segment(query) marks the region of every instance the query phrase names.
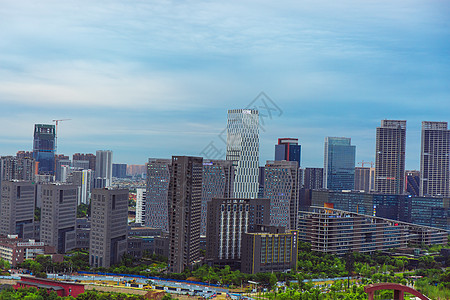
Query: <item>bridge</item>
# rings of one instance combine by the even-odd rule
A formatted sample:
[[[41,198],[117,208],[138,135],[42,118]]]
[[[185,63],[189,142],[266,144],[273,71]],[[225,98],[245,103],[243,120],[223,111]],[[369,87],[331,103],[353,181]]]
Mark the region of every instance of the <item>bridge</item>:
[[[393,283],[378,283],[374,284],[370,284],[364,287],[364,291],[368,294],[368,300],[373,300],[375,291],[382,290],[393,290],[394,292],[394,300],[403,300],[404,298],[404,293],[408,293],[413,295],[421,299],[422,300],[430,300],[430,299],[414,289],[404,285]]]

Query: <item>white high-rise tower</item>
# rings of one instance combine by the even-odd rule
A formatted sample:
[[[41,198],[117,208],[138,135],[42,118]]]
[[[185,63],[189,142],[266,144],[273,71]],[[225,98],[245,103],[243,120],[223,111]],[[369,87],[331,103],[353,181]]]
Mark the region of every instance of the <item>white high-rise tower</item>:
[[[235,167],[234,194],[234,198],[257,198],[259,185],[258,183],[259,161],[259,113],[257,110],[245,109],[228,110],[227,135],[227,147],[226,160],[232,161]]]

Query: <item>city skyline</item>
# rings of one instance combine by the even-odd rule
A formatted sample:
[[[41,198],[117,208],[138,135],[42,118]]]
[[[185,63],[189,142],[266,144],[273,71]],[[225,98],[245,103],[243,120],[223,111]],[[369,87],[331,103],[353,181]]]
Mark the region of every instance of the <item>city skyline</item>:
[[[320,167],[323,162],[323,139],[327,136],[348,136],[357,148],[356,161],[375,161],[375,130],[382,119],[407,120],[406,141],[406,169],[420,169],[421,121],[448,121],[450,64],[448,53],[450,3],[443,2],[407,1],[399,4],[388,1],[365,2],[343,1],[339,3],[286,1],[277,4],[267,1],[254,2],[206,3],[195,1],[180,3],[136,2],[132,4],[112,1],[107,4],[86,2],[22,1],[1,3],[0,12],[0,26],[9,29],[0,31],[0,96],[2,107],[1,123],[8,128],[0,134],[1,155],[13,155],[20,150],[32,150],[33,124],[52,124],[53,119],[71,119],[58,125],[58,154],[93,153],[99,149],[112,149],[115,163],[143,164],[151,157],[169,158],[173,155],[199,156],[203,148],[226,128],[227,110],[245,108],[262,90],[281,108],[283,114],[268,121],[264,131],[260,135],[260,165],[274,158],[274,147],[278,138],[287,137],[298,138],[302,149],[302,167]]]

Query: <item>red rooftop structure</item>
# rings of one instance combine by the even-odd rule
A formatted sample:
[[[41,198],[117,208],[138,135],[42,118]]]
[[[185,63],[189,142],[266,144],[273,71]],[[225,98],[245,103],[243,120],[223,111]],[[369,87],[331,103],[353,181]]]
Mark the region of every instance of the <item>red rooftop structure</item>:
[[[76,297],[80,294],[84,292],[84,284],[78,284],[69,282],[57,281],[49,279],[37,278],[30,276],[21,276],[21,278],[14,286],[15,289],[21,288],[34,287],[38,289],[46,289],[49,293],[54,290],[58,296],[65,297],[69,296]]]

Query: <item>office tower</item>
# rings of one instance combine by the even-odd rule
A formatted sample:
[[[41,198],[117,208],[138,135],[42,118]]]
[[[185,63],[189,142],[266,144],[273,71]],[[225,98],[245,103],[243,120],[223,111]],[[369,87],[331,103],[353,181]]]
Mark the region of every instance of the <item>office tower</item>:
[[[264,166],[260,166],[259,168],[258,181],[259,185],[258,192],[258,198],[263,198],[264,196],[264,182],[265,168]]]
[[[298,139],[296,138],[279,138],[278,143],[275,147],[275,161],[279,161],[283,160],[290,161],[297,161],[300,168],[301,162],[301,145],[298,144]]]
[[[297,267],[298,251],[298,231],[294,230],[287,232],[284,227],[268,226],[258,226],[256,231],[243,234],[242,243],[242,253],[241,272],[250,274],[254,274],[264,272],[285,272],[293,270],[295,271]]]
[[[65,178],[63,178],[63,172],[66,171],[65,177],[67,177],[67,169],[70,169],[71,165],[71,161],[68,156],[61,155],[57,155],[55,158],[55,180],[59,182],[65,182]]]
[[[162,229],[167,232],[169,231],[168,222],[168,194],[171,170],[172,170],[172,159],[165,159],[149,158],[147,165],[146,193],[145,214],[145,225],[149,227]]]
[[[434,122],[422,121],[421,151],[420,172],[421,177],[420,194],[422,196],[438,196],[449,197],[450,195],[449,187],[450,177],[450,132],[447,127],[447,122]]]
[[[73,170],[67,180],[67,182],[72,184],[78,187],[78,198],[77,205],[84,204],[89,204],[92,188],[93,190],[93,171],[89,169],[85,170]]]
[[[355,185],[354,190],[359,191],[370,192],[374,191],[375,173],[375,168],[363,167],[355,167]]]
[[[0,235],[18,235],[19,238],[30,239],[34,239],[34,221],[35,199],[35,187],[30,181],[24,181],[13,180],[11,181],[3,181],[1,188],[1,196],[0,221]]]
[[[221,160],[203,160],[203,175],[202,192],[201,215],[201,222],[200,233],[202,236],[206,235],[207,202],[214,198],[231,198],[233,195],[234,173],[234,168],[231,161]]]
[[[343,137],[326,137],[324,147],[324,188],[332,190],[354,190],[354,183],[355,161],[356,147],[351,144],[351,139]]]
[[[146,189],[142,188],[137,188],[136,191],[136,214],[135,223],[138,223],[144,225],[145,223],[145,215],[146,195]]]
[[[112,164],[112,177],[119,178],[126,178],[127,176],[127,164]]]
[[[100,188],[109,187],[112,182],[112,151],[108,150],[97,150],[96,152],[96,156],[95,179],[95,188]]]
[[[322,189],[324,180],[323,179],[323,168],[305,168],[304,171],[304,183],[303,185],[305,189],[311,189],[315,190]]]
[[[203,159],[199,157],[173,156],[168,196],[169,246],[168,271],[172,273],[179,273],[183,272],[185,268],[189,268],[199,259],[200,221],[201,208],[202,186]]]
[[[402,120],[381,120],[381,126],[376,128],[376,150],[375,173],[375,191],[377,192],[389,194],[404,194],[405,155],[406,135],[406,121]]]
[[[42,204],[41,211],[40,234],[40,240],[46,244],[55,247],[58,253],[65,253],[75,248],[76,248],[76,223],[77,201],[77,187],[73,185],[61,184],[46,184],[42,186]]]
[[[96,163],[96,156],[93,154],[89,153],[87,154],[77,153],[72,155],[72,160],[75,165],[75,161],[89,161],[89,167],[85,169],[90,169],[95,171]]]
[[[128,189],[118,189],[105,188],[101,189],[94,189],[92,193],[91,206],[91,227],[89,253],[91,267],[102,267],[107,268],[114,264],[119,263],[122,257],[127,251],[127,235],[128,229],[127,225],[128,211]]]
[[[247,232],[254,230],[257,224],[269,224],[270,220],[270,199],[252,199],[220,198],[215,198],[207,203],[207,212],[206,257],[207,261],[211,264],[218,265],[231,265],[238,268],[241,255],[241,245],[242,235]]]
[[[414,170],[407,170],[406,172],[405,170],[406,176],[406,193],[413,196],[419,196],[420,192],[420,184],[421,186],[420,179],[420,171]]]
[[[267,161],[265,168],[264,198],[270,199],[270,225],[284,227],[290,229],[296,229],[297,225],[297,221],[299,194],[298,169],[298,161]]]
[[[54,175],[55,163],[55,125],[35,124],[34,134],[33,153],[33,158],[39,163],[38,168],[38,173],[45,175]]]
[[[259,146],[259,114],[257,110],[242,109],[228,110],[227,135],[227,147],[226,160],[232,161],[235,168],[234,198],[257,198],[259,189],[258,188]]]

